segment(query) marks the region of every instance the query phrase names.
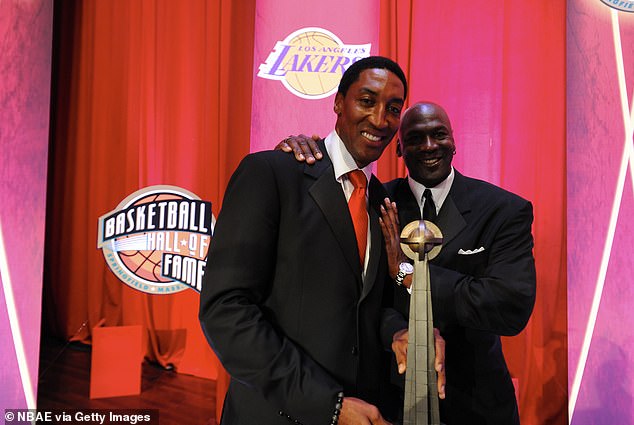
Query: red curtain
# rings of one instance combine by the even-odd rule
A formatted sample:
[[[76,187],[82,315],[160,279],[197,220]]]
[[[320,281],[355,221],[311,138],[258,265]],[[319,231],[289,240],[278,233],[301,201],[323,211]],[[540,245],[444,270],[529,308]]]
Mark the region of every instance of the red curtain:
[[[172,365],[180,371],[208,377],[216,377],[215,359],[202,334],[197,320],[198,294],[190,290],[169,296],[146,295],[122,284],[108,268],[96,244],[98,218],[115,207],[130,194],[148,185],[166,184],[182,187],[211,202],[217,214],[228,179],[242,157],[248,153],[252,71],[254,1],[163,1],[92,0],[55,3],[55,59],[53,120],[46,246],[45,327],[61,337],[90,342],[91,328],[101,322],[106,326],[141,324],[147,329],[147,357],[165,366]]]
[[[53,81],[53,119],[46,245],[45,326],[62,337],[89,342],[91,328],[103,320],[106,326],[142,324],[147,328],[147,357],[182,372],[217,377],[217,363],[203,337],[196,318],[198,295],[190,290],[169,296],[150,296],[126,287],[111,273],[96,246],[98,218],[139,188],[157,184],[178,185],[213,203],[213,211],[218,212],[228,178],[248,150],[254,41],[253,26],[256,0],[237,1],[91,0],[56,3],[55,73]],[[422,0],[381,0],[380,51],[401,63],[410,81],[409,101],[432,100],[445,106],[454,124],[458,153],[454,165],[465,174],[490,181],[532,200],[535,208],[534,236],[538,276],[538,298],[530,324],[519,336],[503,340],[511,374],[519,380],[522,424],[565,424],[566,416],[565,126],[565,4],[563,0],[531,2],[476,0],[449,2]],[[393,143],[379,163],[378,175],[383,181],[406,174]]]
[[[565,0],[529,2],[477,0],[450,2],[422,0],[383,0],[381,6],[381,53],[398,61],[406,72],[410,83],[409,104],[423,100],[436,101],[447,109],[454,128],[458,153],[454,161],[456,168],[468,175],[495,183],[532,201],[535,217],[533,228],[537,274],[537,299],[531,321],[519,336],[503,339],[505,354],[512,376],[519,380],[519,402],[522,425],[567,424],[566,222],[565,43]],[[378,175],[382,181],[407,174],[403,162],[396,158],[394,143],[379,161]]]

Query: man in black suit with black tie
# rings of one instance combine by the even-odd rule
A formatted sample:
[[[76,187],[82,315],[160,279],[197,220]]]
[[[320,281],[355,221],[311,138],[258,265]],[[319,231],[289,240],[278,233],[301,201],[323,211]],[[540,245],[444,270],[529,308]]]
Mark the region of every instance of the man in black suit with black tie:
[[[386,195],[383,186],[371,173],[371,167],[397,131],[407,88],[405,76],[397,64],[387,58],[371,57],[353,63],[343,75],[334,104],[337,117],[335,131],[318,144],[324,155],[319,163],[311,166],[297,161],[290,155],[277,151],[262,152],[246,156],[230,180],[214,230],[203,283],[199,317],[206,337],[231,377],[222,415],[222,424],[269,425],[295,423],[322,425],[367,423],[386,424],[377,407],[381,390],[382,348],[380,334],[382,319],[381,312],[387,263],[379,222],[380,205]],[[299,254],[310,261],[296,261]]]
[[[425,102],[413,105],[402,116],[396,153],[404,158],[409,177],[393,180],[385,185],[392,202],[387,203],[382,215],[382,227],[386,242],[389,276],[399,284],[386,285],[386,301],[393,309],[391,313],[396,320],[388,321],[383,338],[392,341],[397,360],[391,365],[402,373],[405,369],[407,338],[407,317],[409,313],[409,287],[412,279],[409,262],[400,249],[400,229],[411,221],[419,220],[426,209],[425,219],[433,221],[443,232],[443,246],[439,255],[429,262],[434,322],[445,341],[446,396],[440,403],[442,423],[449,425],[519,425],[519,416],[512,382],[503,356],[500,335],[510,336],[519,333],[527,324],[535,302],[535,271],[531,230],[533,216],[531,203],[509,192],[486,182],[464,176],[451,166],[456,151],[451,123],[444,109],[437,104]],[[278,147],[301,153],[307,162],[314,163],[321,153],[309,139],[300,137],[303,148],[292,138]],[[392,372],[392,414],[402,412],[403,376]]]

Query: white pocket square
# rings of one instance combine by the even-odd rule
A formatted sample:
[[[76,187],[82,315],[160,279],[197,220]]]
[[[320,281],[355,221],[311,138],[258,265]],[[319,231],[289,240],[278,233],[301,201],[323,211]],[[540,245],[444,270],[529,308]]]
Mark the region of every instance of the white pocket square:
[[[463,255],[471,255],[479,253],[485,250],[485,248],[483,247],[478,248],[473,250],[467,250],[459,249],[458,254]]]

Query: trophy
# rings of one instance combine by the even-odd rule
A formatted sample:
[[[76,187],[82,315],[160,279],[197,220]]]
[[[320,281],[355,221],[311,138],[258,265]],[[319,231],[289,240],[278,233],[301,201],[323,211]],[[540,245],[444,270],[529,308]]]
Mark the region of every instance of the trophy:
[[[413,283],[411,289],[409,317],[409,335],[407,353],[407,365],[405,381],[405,392],[403,425],[440,425],[439,403],[436,372],[434,367],[435,357],[435,348],[433,328],[433,317],[428,260],[432,259],[440,252],[442,241],[442,234],[439,228],[431,222],[426,220],[420,220],[409,223],[401,232],[401,247],[406,256],[414,261]]]

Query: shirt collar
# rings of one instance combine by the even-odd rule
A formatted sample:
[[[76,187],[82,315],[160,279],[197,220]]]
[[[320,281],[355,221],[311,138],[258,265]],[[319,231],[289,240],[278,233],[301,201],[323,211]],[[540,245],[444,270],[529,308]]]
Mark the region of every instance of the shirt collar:
[[[434,187],[429,188],[431,192],[437,212],[439,212],[451,188],[455,175],[453,166],[452,165],[450,173],[447,178]],[[424,191],[427,187],[408,176],[408,183],[411,190],[415,197],[420,208],[422,208],[422,199]]]
[[[359,169],[359,168],[354,159],[337,133],[333,130],[325,139],[324,143],[325,143],[326,150],[332,162],[336,180],[340,182],[342,181],[342,177],[351,171]],[[374,162],[372,162],[365,167],[361,168],[369,182],[373,172]]]

